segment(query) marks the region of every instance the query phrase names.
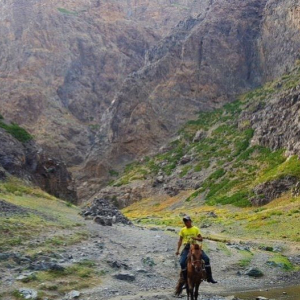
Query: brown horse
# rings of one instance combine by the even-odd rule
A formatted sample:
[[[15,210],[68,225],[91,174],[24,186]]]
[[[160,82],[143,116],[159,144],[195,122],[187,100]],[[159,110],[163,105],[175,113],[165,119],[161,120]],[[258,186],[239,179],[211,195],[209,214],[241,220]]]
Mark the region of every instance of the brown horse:
[[[202,259],[202,251],[201,247],[197,244],[193,244],[195,245],[191,245],[191,247],[190,252],[188,256],[187,269],[187,299],[196,300],[197,300],[198,296],[199,287],[201,283],[206,277],[206,275]]]

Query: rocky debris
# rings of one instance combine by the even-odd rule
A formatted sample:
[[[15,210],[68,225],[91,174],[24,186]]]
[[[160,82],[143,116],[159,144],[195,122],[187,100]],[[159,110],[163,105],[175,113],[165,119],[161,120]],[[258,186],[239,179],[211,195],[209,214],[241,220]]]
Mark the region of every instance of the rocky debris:
[[[93,220],[99,224],[106,226],[111,226],[113,222],[113,220],[117,223],[121,223],[123,224],[130,225],[132,224],[130,220],[125,217],[120,211],[118,208],[117,208],[107,200],[105,199],[101,199],[95,198],[94,201],[83,209],[81,214],[85,217],[86,216],[91,216],[95,217]]]
[[[25,215],[29,213],[29,210],[26,209],[16,205],[10,203],[3,200],[0,200],[0,216],[8,216],[18,214]],[[0,259],[1,261],[1,256]]]
[[[62,272],[66,269],[64,267],[56,263],[48,262],[40,261],[42,262],[39,262],[31,263],[29,267],[30,270],[39,271],[53,271]]]
[[[256,268],[251,268],[245,272],[245,275],[249,275],[247,276],[252,277],[258,278],[264,276],[263,272],[260,270]]]
[[[21,296],[25,299],[37,299],[38,295],[37,291],[32,289],[24,288],[22,288],[18,290]]]
[[[114,260],[116,261],[109,261],[111,260],[107,261],[107,262],[110,266],[111,267],[114,269],[119,269],[124,268],[126,270],[130,269],[130,268],[126,263],[118,261]]]
[[[207,213],[208,218],[209,217],[216,218],[218,217],[216,213],[214,212],[211,212]]]
[[[256,300],[270,300],[267,298],[262,296],[258,296],[257,298],[256,296]]]
[[[251,203],[255,206],[261,206],[266,204],[277,198],[285,192],[291,189],[296,183],[298,179],[294,177],[289,176],[287,177],[278,179],[273,181],[269,181],[259,185],[254,188],[253,191],[255,193],[255,197],[251,198]]]

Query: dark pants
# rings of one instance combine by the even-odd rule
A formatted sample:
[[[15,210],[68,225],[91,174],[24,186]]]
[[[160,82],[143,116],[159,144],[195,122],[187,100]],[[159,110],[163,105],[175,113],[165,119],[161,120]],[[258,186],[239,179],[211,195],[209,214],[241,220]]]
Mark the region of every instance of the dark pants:
[[[190,248],[189,247],[185,247],[181,253],[180,257],[180,261],[181,269],[184,270],[187,268],[187,257],[189,253]],[[205,266],[210,266],[210,260],[209,258],[203,250],[202,251],[202,259],[204,260],[205,264]]]

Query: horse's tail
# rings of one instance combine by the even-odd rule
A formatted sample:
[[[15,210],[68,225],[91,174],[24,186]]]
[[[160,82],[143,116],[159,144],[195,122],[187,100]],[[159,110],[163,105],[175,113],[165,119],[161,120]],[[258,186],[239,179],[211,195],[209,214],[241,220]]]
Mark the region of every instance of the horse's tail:
[[[180,296],[182,292],[184,284],[185,284],[185,281],[182,275],[182,273],[179,279],[176,287],[175,294],[176,296]]]

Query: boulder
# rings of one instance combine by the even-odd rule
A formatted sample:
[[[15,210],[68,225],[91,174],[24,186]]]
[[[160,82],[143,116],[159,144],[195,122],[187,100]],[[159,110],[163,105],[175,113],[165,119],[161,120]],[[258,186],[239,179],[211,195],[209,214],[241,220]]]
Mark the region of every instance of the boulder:
[[[245,275],[249,275],[247,276],[258,278],[264,276],[263,272],[256,268],[251,268],[245,272]]]
[[[190,156],[186,155],[182,157],[180,161],[180,164],[184,165],[185,164],[189,163],[192,159]]]
[[[123,273],[125,272],[121,273],[120,273],[113,275],[113,277],[119,280],[127,281],[131,281],[131,282],[135,280],[136,279],[134,275],[129,273]]]
[[[21,295],[24,299],[37,299],[38,295],[37,291],[36,291],[32,289],[26,288],[22,288],[18,290]]]
[[[112,218],[109,217],[97,216],[94,218],[94,222],[103,226],[112,226],[113,223]]]
[[[79,298],[81,294],[79,291],[74,290],[68,293],[66,299],[69,300]]]
[[[205,131],[201,130],[198,130],[195,135],[193,139],[193,143],[199,142],[200,141],[206,137],[206,135]]]

